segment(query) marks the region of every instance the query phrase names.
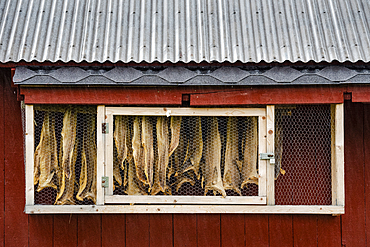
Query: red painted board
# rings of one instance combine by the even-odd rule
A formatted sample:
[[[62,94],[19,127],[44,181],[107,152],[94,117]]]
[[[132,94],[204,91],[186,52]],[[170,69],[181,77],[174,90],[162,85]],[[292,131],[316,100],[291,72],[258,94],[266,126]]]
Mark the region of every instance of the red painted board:
[[[77,230],[78,217],[79,216],[70,214],[71,215],[54,215],[54,247],[58,247],[71,246],[69,247],[77,246],[78,243],[77,238],[78,231]]]
[[[102,246],[105,247],[118,246],[123,247],[125,246],[126,238],[126,216],[121,214],[104,214],[106,215],[102,215]]]
[[[29,215],[28,220],[29,218],[29,246],[33,246],[37,247],[42,246],[53,246],[53,215]]]
[[[221,214],[221,246],[225,247],[232,246],[246,246],[245,226],[244,215],[242,214]],[[248,243],[247,246],[249,246]]]
[[[318,228],[318,246],[327,247],[332,247],[341,246],[341,227],[340,216],[332,217],[334,216],[328,215],[318,215],[318,220],[317,224]]]
[[[347,92],[353,93],[352,94],[352,102],[370,102],[370,87],[367,85],[357,85],[355,86],[348,86]]]
[[[149,242],[151,247],[164,246],[162,247],[169,246],[173,246],[173,215],[171,214],[151,214],[150,216],[149,214],[150,234],[150,238]]]
[[[343,91],[341,87],[333,88],[317,86],[318,87],[266,87],[246,88],[242,91],[241,89],[230,92],[229,91],[223,92],[217,92],[195,93],[190,95],[190,102],[191,106],[204,106],[227,105],[238,105],[261,104],[298,104],[321,103],[343,103]]]
[[[5,176],[4,180],[5,184],[5,246],[24,246],[28,245],[28,216],[23,213],[25,202],[25,176],[23,154],[23,134],[21,116],[20,102],[17,102],[16,95],[16,89],[11,88],[10,75],[10,70],[4,85],[4,106],[5,112],[4,116],[5,122],[5,146],[6,146],[4,154],[5,168]]]
[[[269,232],[268,215],[256,215],[249,214],[245,215],[245,232],[246,246],[257,246],[255,247],[269,246]]]
[[[197,217],[197,227],[198,243],[198,247],[207,246],[215,246],[213,247],[221,246],[221,240],[220,242],[221,233],[220,229],[221,223],[221,218],[219,214],[198,214]]]
[[[129,247],[141,246],[142,247],[149,246],[149,237],[150,231],[149,220],[149,216],[145,214],[130,214],[126,215],[126,246]]]
[[[85,87],[81,88],[70,88],[72,87],[54,88],[44,87],[42,88],[21,88],[21,92],[25,97],[25,103],[28,104],[97,104],[120,105],[120,104],[127,105],[127,104],[142,105],[154,104],[161,105],[181,105],[182,101],[182,94],[178,91],[160,89],[153,87],[147,87],[127,88],[123,87],[115,88],[110,87],[98,88]]]
[[[293,246],[293,223],[292,216],[290,215],[269,215],[269,241],[270,247],[279,247],[283,245],[286,246]]]
[[[370,169],[369,162],[365,162],[364,173],[365,171],[365,197],[366,213],[366,217],[365,222],[367,222],[366,227],[366,234],[367,246],[370,246],[370,225],[367,223],[370,222]],[[364,160],[367,161],[370,159],[370,105],[365,103],[364,108]]]
[[[101,246],[102,245],[101,240],[101,226],[102,228],[101,219],[102,215],[78,215],[78,226],[77,230],[78,236],[78,246],[89,247]]]
[[[187,246],[190,247],[197,246],[197,220],[196,215],[184,214],[175,214],[173,215],[174,227],[174,246],[177,247]]]
[[[4,194],[5,196],[4,187],[4,176],[5,178],[4,169],[4,141],[5,143],[4,134],[5,131],[4,126],[5,121],[4,114],[4,85],[5,81],[4,77],[9,74],[7,69],[1,69],[0,72],[0,179],[1,183],[0,190],[0,208],[3,210],[0,210],[0,247],[5,246],[4,225],[4,200],[5,202]]]
[[[315,215],[293,215],[293,232],[294,246],[299,247],[310,247],[317,246],[317,216]]]
[[[365,193],[364,172],[364,119],[363,104],[359,103],[352,103],[346,100],[345,105],[345,115],[344,119],[345,123],[344,139],[345,153],[345,213],[342,217],[342,242],[348,246],[366,246],[365,211],[365,204],[364,191]]]

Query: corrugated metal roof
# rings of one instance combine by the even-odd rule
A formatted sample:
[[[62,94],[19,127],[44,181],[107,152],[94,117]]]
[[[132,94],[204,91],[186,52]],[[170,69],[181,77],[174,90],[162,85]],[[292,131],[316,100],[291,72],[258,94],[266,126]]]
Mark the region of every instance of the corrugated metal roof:
[[[187,62],[225,62],[251,62],[316,61],[370,61],[370,1],[366,0],[182,0],[64,0],[1,0],[0,5],[0,62],[34,61],[93,62],[117,61],[130,62]]]

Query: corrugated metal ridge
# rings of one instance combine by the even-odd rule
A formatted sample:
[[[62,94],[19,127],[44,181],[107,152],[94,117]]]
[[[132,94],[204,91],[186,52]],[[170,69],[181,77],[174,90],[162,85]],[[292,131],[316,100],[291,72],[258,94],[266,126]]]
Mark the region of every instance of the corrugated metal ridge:
[[[307,85],[368,83],[370,80],[370,69],[353,69],[342,66],[330,66],[319,69],[309,68],[299,69],[288,66],[274,67],[268,69],[252,70],[243,68],[222,66],[223,67],[209,69],[191,68],[177,66],[153,70],[149,68],[119,67],[101,69],[97,68],[67,67],[44,69],[29,67],[17,67],[13,79],[14,83],[18,85],[142,85],[185,85],[200,85],[204,86],[215,85]]]
[[[95,0],[2,0],[0,4],[0,62],[36,61],[65,62],[136,62],[210,62],[282,62],[286,61],[295,62],[301,61],[330,62],[336,60],[340,62],[370,61],[370,2],[366,0],[233,0],[189,0],[185,1],[171,0],[152,1],[148,0],[109,0],[105,1]]]

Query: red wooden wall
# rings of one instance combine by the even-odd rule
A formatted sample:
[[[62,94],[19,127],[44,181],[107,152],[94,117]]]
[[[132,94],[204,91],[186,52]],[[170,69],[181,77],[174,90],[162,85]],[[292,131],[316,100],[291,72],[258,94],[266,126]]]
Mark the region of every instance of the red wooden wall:
[[[97,215],[27,215],[23,213],[25,201],[24,190],[23,137],[20,110],[20,104],[14,89],[10,85],[10,71],[4,69],[0,74],[0,179],[2,183],[0,187],[0,246],[160,246],[342,246],[370,246],[370,231],[365,223],[370,221],[370,164],[366,164],[370,157],[370,105],[345,101],[345,149],[346,171],[346,215],[335,217],[328,215],[255,215],[203,214],[191,215],[187,214]]]

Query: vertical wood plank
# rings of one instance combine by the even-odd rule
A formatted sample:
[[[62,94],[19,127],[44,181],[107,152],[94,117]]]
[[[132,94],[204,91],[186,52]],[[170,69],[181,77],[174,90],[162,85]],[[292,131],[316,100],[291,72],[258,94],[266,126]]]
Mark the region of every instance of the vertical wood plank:
[[[149,246],[150,229],[149,222],[149,216],[144,214],[130,214],[126,215],[126,245],[127,247],[136,246],[143,246],[141,247]]]
[[[109,184],[108,188],[105,189],[105,193],[108,195],[113,195],[114,186],[113,169],[113,151],[114,149],[113,144],[114,146],[113,133],[114,129],[113,128],[114,123],[113,122],[113,115],[111,114],[106,114],[106,118],[105,120],[109,126],[109,130],[107,134],[104,134],[105,142],[105,153],[106,151],[105,160],[105,176],[109,176]]]
[[[205,246],[213,246],[215,247],[220,246],[221,242],[220,239],[221,235],[221,231],[220,226],[221,219],[219,214],[198,214],[197,217],[197,223],[198,247]]]
[[[116,246],[125,247],[126,241],[126,217],[125,215],[117,214],[104,214],[106,215],[102,215],[102,245],[103,247],[107,247]]]
[[[367,161],[370,159],[370,105],[365,103],[364,108],[364,160]],[[370,169],[369,162],[365,162],[367,163],[364,168],[365,170],[365,195],[366,215],[365,222],[366,222],[370,222]],[[367,246],[370,246],[370,225],[367,223],[365,231],[366,233]]]
[[[184,214],[175,214],[173,215],[174,227],[174,245],[175,247],[180,246],[196,246],[197,244],[197,222],[196,215]]]
[[[337,104],[335,108],[335,166],[333,172],[332,170],[333,176],[334,181],[333,186],[335,186],[335,198],[337,200],[332,202],[336,205],[345,205],[345,200],[344,193],[345,195],[344,176],[344,123],[343,104]]]
[[[247,214],[249,215],[245,215],[245,232],[246,246],[269,246],[268,221],[268,215],[257,215]]]
[[[104,122],[105,116],[105,107],[103,106],[98,106],[97,109],[97,184],[96,182],[97,190],[97,195],[96,204],[99,205],[104,205],[104,190],[102,186],[102,176],[104,176],[105,164],[105,155],[104,151],[105,149],[104,136],[102,132],[102,123]]]
[[[34,205],[34,150],[34,114],[33,105],[27,105],[25,106],[26,124],[25,142],[26,154],[26,187],[25,191],[26,195],[26,205]]]
[[[267,140],[267,152],[269,153],[273,153],[275,152],[274,143],[275,130],[274,126],[275,120],[275,111],[274,106],[268,104],[267,109],[267,134],[266,132]],[[267,163],[267,171],[266,175],[267,179],[267,204],[270,205],[275,205],[275,190],[274,185],[275,185],[274,181],[275,175],[275,166],[274,164],[270,164],[270,160],[268,160]]]
[[[29,218],[29,246],[36,246],[34,247],[43,246],[53,246],[53,215],[30,215]]]
[[[294,237],[293,235],[294,242],[294,246],[300,247],[300,246],[304,247],[317,246],[317,216],[315,215],[293,215],[293,229]]]
[[[72,215],[54,215],[54,247],[58,247],[71,246],[69,247],[77,246],[77,222],[78,215],[74,215],[70,214]]]
[[[221,217],[221,246],[225,247],[230,246],[245,246],[246,241],[245,230],[245,226],[244,215],[238,214],[222,214]]]
[[[364,104],[345,101],[345,123],[346,129],[344,134],[345,146],[345,192],[346,196],[345,201],[345,213],[342,217],[342,242],[348,246],[366,246],[365,236],[365,201],[364,194],[365,190],[364,175],[364,136],[366,136],[364,132]]]
[[[4,155],[5,167],[5,176],[4,180],[5,186],[5,216],[5,246],[28,246],[28,216],[23,213],[25,202],[25,173],[24,164],[23,141],[23,131],[22,126],[20,102],[17,101],[17,94],[15,89],[11,87],[11,83],[10,70],[6,72],[6,76],[4,82],[4,122],[5,136],[4,138],[6,147]]]
[[[269,215],[269,239],[270,243],[269,243],[271,247],[278,247],[283,245],[286,246],[293,246],[293,227],[292,223],[293,223],[291,215]]]
[[[164,246],[162,247],[168,246],[172,246],[173,244],[173,220],[172,222],[173,215],[171,214],[151,214],[149,219],[150,229],[150,238],[149,242],[151,247]]]
[[[4,146],[5,142],[4,133],[5,132],[4,125],[5,121],[4,114],[4,87],[5,81],[4,77],[7,75],[6,70],[2,69],[0,71],[0,179],[1,183],[0,190],[0,240],[0,246],[5,246],[5,241],[4,243],[5,238],[4,233],[5,230],[4,225],[4,203],[5,199],[4,194],[5,196],[4,187],[4,180],[5,176],[4,171]]]
[[[266,160],[262,160],[258,158],[258,172],[259,176],[258,183],[259,192],[259,196],[267,196],[267,188],[268,184],[267,177],[267,167],[268,161]],[[267,151],[267,121],[266,116],[263,116],[258,118],[259,128],[259,138],[258,136],[259,146],[258,155],[261,153],[266,153]]]
[[[332,247],[341,246],[341,230],[340,217],[334,217],[330,215],[318,215],[318,246],[327,247]]]
[[[102,227],[101,220],[101,215],[78,215],[78,226],[77,230],[78,236],[77,234],[78,240],[78,246],[90,247],[95,246],[101,246],[102,242],[101,241],[101,225]]]

